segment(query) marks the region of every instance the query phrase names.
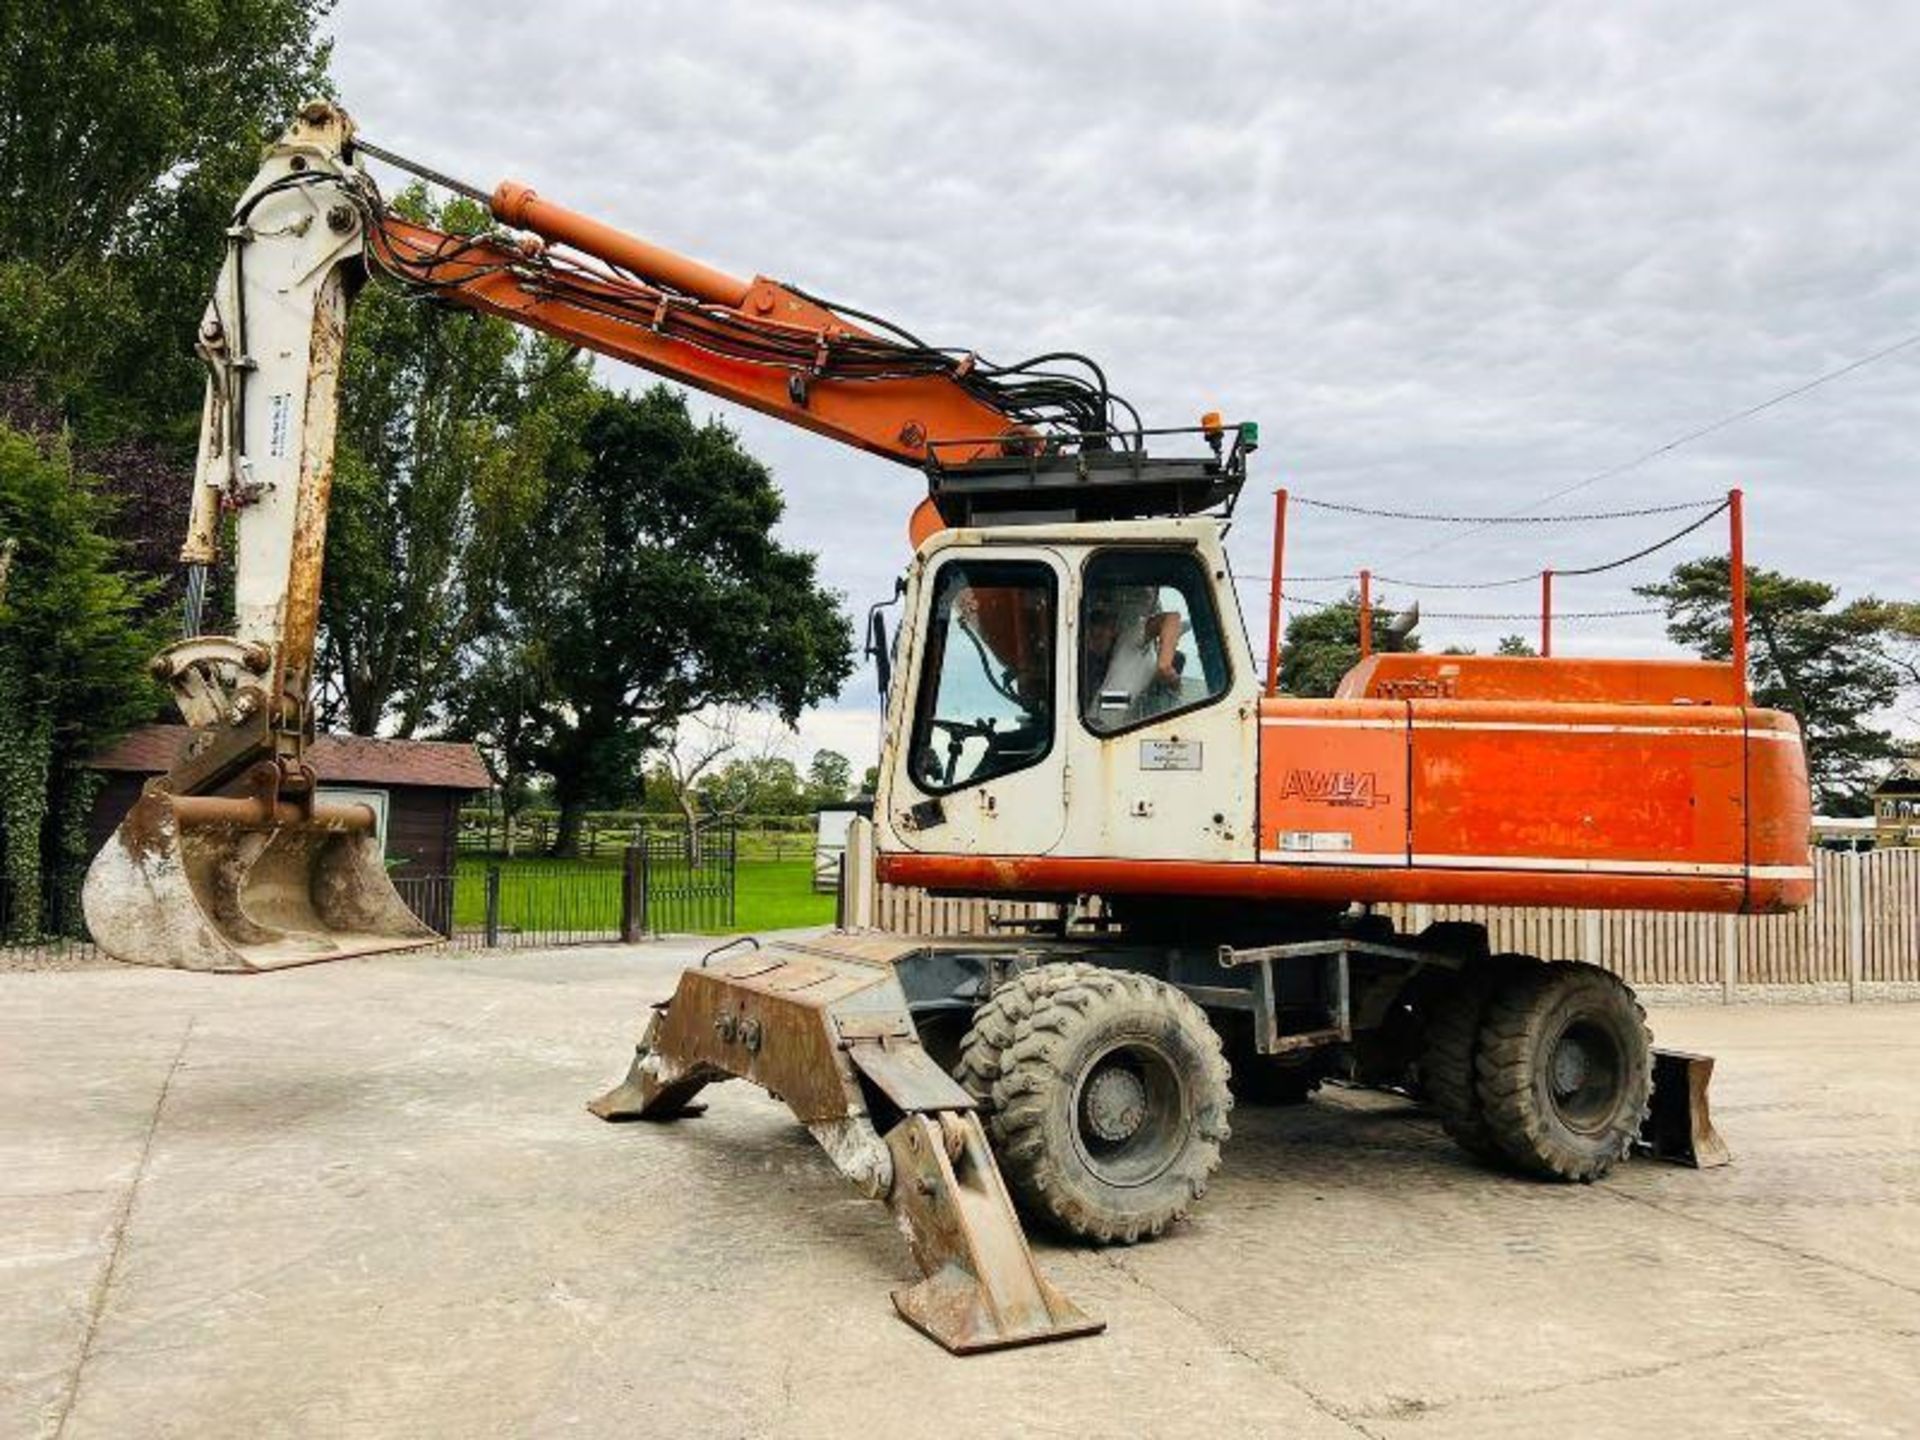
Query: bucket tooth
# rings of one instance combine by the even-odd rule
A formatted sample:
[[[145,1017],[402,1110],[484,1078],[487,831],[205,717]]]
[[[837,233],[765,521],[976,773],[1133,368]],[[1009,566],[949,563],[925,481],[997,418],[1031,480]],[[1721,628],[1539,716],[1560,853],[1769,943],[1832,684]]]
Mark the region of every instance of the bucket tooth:
[[[900,1316],[953,1353],[968,1353],[1092,1334],[1104,1329],[1054,1289],[1036,1266],[970,1096],[922,1050],[892,960],[916,947],[899,942],[831,937],[819,942],[785,942],[685,971],[671,1000],[651,1016],[625,1080],[587,1107],[602,1119],[665,1119],[689,1111],[688,1101],[705,1085],[729,1078],[747,1078],[782,1099],[808,1128],[843,1175],[869,1197],[886,1201],[924,1279],[892,1294]]]
[[[413,915],[392,885],[366,807],[319,805],[305,809],[268,801],[173,795],[151,786],[91,863],[81,896],[89,930],[99,947],[125,963],[244,974],[426,946],[443,938]]]
[[[1731,1163],[1731,1152],[1712,1124],[1708,1093],[1715,1062],[1712,1057],[1685,1052],[1656,1049],[1654,1053],[1654,1083],[1648,1114],[1641,1128],[1637,1147],[1658,1159],[1695,1168],[1711,1168]]]

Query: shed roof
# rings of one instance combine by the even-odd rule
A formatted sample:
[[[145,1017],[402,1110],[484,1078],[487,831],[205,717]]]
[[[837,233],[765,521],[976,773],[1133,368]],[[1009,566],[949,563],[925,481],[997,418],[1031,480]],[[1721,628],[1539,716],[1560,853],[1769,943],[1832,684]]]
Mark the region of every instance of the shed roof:
[[[491,789],[491,779],[475,747],[469,742],[403,740],[349,735],[320,735],[307,753],[322,783],[435,788],[474,791]],[[170,768],[192,732],[188,726],[156,724],[137,729],[89,759],[91,769],[156,775]]]

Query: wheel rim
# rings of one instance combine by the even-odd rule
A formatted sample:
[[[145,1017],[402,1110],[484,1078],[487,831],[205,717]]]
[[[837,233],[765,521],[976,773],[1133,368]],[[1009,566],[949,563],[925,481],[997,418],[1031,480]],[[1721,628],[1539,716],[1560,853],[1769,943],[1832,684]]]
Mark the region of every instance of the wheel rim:
[[[1575,1018],[1562,1028],[1547,1052],[1547,1092],[1556,1115],[1568,1128],[1581,1133],[1594,1133],[1606,1128],[1613,1117],[1625,1072],[1624,1056],[1617,1038],[1605,1027],[1591,1020]]]
[[[1073,1092],[1071,1126],[1075,1149],[1088,1169],[1105,1184],[1123,1188],[1147,1184],[1166,1171],[1177,1159],[1188,1131],[1186,1094],[1178,1066],[1159,1045],[1130,1039],[1097,1052],[1082,1068]]]

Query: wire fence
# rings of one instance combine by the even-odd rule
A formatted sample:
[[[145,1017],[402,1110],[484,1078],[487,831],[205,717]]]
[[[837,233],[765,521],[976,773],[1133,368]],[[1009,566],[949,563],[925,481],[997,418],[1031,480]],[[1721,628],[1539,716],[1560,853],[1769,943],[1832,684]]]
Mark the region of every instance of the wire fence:
[[[392,877],[396,892],[413,913],[455,949],[536,948],[628,941],[673,933],[711,933],[732,928],[737,912],[738,870],[744,848],[733,826],[709,826],[691,838],[682,830],[644,833],[611,864],[578,861],[466,859],[448,873],[398,873]],[[105,962],[87,932],[78,898],[81,872],[50,877],[26,904],[17,886],[0,878],[0,958],[13,968],[56,967]],[[796,847],[792,859],[811,856]]]

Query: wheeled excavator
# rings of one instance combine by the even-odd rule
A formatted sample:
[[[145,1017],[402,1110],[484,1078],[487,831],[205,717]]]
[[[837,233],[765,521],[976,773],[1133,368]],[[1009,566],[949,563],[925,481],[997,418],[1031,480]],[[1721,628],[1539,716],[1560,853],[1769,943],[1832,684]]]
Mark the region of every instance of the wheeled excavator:
[[[1491,953],[1484,927],[1449,922],[1401,933],[1372,908],[1389,901],[1777,913],[1810,900],[1808,783],[1795,721],[1747,703],[1743,672],[1718,663],[1378,654],[1361,661],[1330,699],[1283,698],[1259,680],[1222,541],[1259,432],[1209,416],[1191,431],[1148,430],[1092,364],[1057,355],[1003,367],[769,278],[737,278],[569,210],[511,181],[485,193],[376,147],[333,104],[311,104],[273,147],[238,204],[198,345],[210,371],[186,543],[190,632],[153,662],[192,729],[185,751],[145,792],[91,867],[83,900],[97,943],[124,961],[201,970],[264,971],[433,944],[385,875],[370,810],[319,801],[311,765],[313,658],[341,359],[351,297],[368,277],[547,333],[918,469],[924,480],[896,635],[872,637],[887,701],[872,826],[856,837],[882,880],[950,895],[1057,902],[1063,919],[989,937],[906,937],[847,928],[817,939],[738,942],[710,956],[648,1013],[627,1078],[589,1107],[606,1119],[671,1119],[715,1081],[744,1077],[781,1097],[850,1181],[890,1208],[924,1277],[893,1294],[900,1315],[957,1353],[1098,1331],[1034,1264],[1019,1216],[1087,1243],[1131,1243],[1162,1234],[1201,1198],[1220,1161],[1234,1098],[1299,1097],[1327,1077],[1421,1095],[1466,1150],[1501,1168],[1574,1182],[1595,1180],[1638,1143],[1708,1164],[1720,1150],[1705,1109],[1706,1060],[1656,1052],[1633,992],[1600,965]],[[486,204],[498,228],[460,236],[404,219],[382,203],[364,159],[389,161]],[[199,634],[198,616],[224,518],[233,525],[234,634]]]

